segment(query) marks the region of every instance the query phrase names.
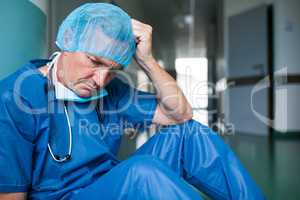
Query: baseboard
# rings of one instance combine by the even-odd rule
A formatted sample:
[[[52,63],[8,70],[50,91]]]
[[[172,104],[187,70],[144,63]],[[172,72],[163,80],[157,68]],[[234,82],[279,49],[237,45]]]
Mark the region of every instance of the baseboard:
[[[300,139],[300,130],[298,131],[291,131],[283,132],[275,130],[273,130],[273,135],[274,139],[288,139],[286,140],[295,139]]]

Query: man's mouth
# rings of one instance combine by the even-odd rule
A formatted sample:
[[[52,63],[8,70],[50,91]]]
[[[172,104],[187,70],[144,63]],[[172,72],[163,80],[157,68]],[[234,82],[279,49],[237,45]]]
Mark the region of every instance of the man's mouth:
[[[86,88],[88,88],[93,91],[93,90],[97,90],[97,87],[93,84],[86,82],[88,83],[83,84],[86,86],[88,87]]]
[[[84,88],[91,91],[95,91],[99,89],[97,88],[96,84],[93,83],[89,81],[85,80],[81,80],[79,81],[75,84],[74,85],[80,84],[78,85],[82,84]]]

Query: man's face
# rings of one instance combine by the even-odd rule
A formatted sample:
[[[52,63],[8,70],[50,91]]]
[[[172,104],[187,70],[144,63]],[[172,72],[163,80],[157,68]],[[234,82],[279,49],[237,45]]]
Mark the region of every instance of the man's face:
[[[106,85],[114,78],[116,74],[116,70],[123,70],[122,66],[110,60],[100,57],[89,55],[85,53],[77,52],[66,52],[62,54],[63,58],[61,64],[63,67],[58,70],[58,80],[72,90],[78,95],[82,97],[89,97],[96,93],[100,89]]]

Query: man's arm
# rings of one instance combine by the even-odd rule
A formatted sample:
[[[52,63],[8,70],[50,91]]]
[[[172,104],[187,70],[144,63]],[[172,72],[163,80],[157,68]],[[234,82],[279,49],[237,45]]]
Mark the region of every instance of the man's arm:
[[[146,24],[144,24],[136,20],[132,20],[133,32],[136,38],[137,48],[135,57],[137,62],[140,66],[146,73],[152,82],[157,92],[158,104],[153,120],[153,123],[163,124],[166,125],[176,123],[181,123],[192,118],[192,109],[186,98],[179,87],[174,79],[163,69],[159,65],[152,55],[152,27]]]
[[[148,71],[146,72],[152,81],[155,88],[157,92],[158,103],[153,120],[153,123],[163,124],[165,125],[177,123],[181,123],[192,118],[192,109],[190,105],[179,87],[174,79],[158,65],[154,59],[149,61],[145,64],[143,64]]]
[[[26,193],[0,193],[0,199],[3,200],[26,200]]]

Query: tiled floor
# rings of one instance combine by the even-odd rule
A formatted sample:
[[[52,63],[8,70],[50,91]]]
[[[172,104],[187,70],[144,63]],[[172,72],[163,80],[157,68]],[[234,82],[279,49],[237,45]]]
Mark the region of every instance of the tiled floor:
[[[247,169],[257,183],[262,189],[266,195],[267,199],[290,200],[300,200],[300,194],[300,139],[276,139],[272,142],[266,137],[239,135],[225,137],[224,140],[230,145]]]

